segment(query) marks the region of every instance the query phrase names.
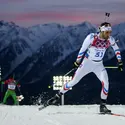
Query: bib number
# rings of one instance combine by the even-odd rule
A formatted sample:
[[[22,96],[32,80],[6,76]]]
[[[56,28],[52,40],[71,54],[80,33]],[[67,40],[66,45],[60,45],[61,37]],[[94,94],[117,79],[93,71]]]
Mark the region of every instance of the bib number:
[[[15,90],[15,85],[8,85],[8,88],[12,90]]]
[[[97,51],[95,55],[95,57],[103,57],[103,51]]]

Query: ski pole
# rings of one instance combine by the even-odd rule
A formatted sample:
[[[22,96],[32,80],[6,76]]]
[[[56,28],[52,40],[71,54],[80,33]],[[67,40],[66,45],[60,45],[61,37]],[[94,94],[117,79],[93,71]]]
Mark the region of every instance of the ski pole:
[[[0,69],[0,82],[2,78],[1,75],[2,75],[1,72],[1,66]]]
[[[18,92],[19,90],[20,95],[22,95],[20,88],[17,86]]]
[[[74,68],[72,69],[65,74],[64,76],[66,76],[76,69],[78,68]]]
[[[105,66],[106,69],[117,69],[119,67],[115,66]]]

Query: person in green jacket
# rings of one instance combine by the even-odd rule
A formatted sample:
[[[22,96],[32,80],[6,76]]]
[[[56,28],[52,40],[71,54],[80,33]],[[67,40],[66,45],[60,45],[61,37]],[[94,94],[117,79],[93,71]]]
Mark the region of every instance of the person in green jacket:
[[[7,84],[8,86],[8,88],[4,96],[3,100],[3,104],[6,104],[8,97],[12,96],[12,97],[14,101],[14,105],[19,105],[19,102],[17,98],[15,90],[17,85],[19,88],[20,86],[20,84],[16,82],[13,78],[9,78],[9,79],[1,83],[3,84]]]

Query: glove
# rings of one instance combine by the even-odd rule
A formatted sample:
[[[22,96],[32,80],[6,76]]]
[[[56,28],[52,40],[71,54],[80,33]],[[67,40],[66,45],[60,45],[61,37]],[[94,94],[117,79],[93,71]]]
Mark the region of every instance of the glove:
[[[119,62],[118,63],[118,69],[121,71],[123,71],[123,62],[121,61]]]
[[[21,85],[19,84],[16,86],[21,87]]]
[[[74,62],[73,68],[78,68],[80,64],[76,62]]]

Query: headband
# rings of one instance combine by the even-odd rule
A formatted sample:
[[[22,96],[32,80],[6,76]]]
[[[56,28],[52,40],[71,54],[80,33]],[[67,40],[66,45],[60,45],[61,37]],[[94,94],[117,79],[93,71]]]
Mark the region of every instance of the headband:
[[[99,28],[101,29],[99,30],[104,31],[112,31],[112,28],[109,26],[103,26]]]

